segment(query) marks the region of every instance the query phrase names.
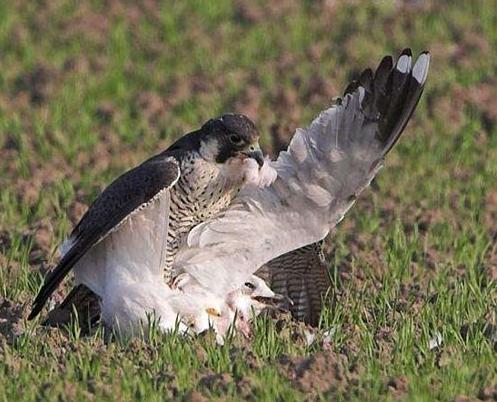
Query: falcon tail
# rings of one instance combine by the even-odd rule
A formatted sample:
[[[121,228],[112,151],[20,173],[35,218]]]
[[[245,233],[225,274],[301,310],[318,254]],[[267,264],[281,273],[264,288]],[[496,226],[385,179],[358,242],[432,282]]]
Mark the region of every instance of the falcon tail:
[[[73,246],[68,250],[64,249],[64,254],[61,260],[57,266],[46,278],[44,284],[33,302],[32,309],[28,317],[28,321],[34,319],[40,312],[47,300],[70,270],[84,254],[91,248],[92,244],[88,242],[75,242]]]

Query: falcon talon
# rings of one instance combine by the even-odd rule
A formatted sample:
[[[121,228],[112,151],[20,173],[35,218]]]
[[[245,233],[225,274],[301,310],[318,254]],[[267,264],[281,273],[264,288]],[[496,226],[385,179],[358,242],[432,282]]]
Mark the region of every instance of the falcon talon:
[[[294,304],[293,300],[288,296],[280,294],[276,294],[277,298],[275,296],[275,300],[277,300],[280,302],[288,303],[289,305],[293,306]]]

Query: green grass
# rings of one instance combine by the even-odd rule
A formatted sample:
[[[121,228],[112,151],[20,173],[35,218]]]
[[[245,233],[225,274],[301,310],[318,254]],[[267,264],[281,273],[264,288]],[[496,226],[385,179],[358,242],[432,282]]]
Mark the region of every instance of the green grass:
[[[0,1],[0,298],[0,399],[5,400],[113,400],[188,399],[193,389],[210,398],[278,400],[328,399],[349,400],[453,400],[462,394],[474,399],[497,385],[496,321],[497,131],[495,94],[497,69],[497,2],[437,2],[437,6],[407,5],[386,1],[323,7],[317,2],[279,1],[271,5],[223,1],[145,2],[142,7],[119,1],[106,3],[57,0],[45,3]],[[304,125],[342,91],[350,78],[362,68],[376,65],[384,54],[397,53],[404,47],[432,51],[433,59],[427,87],[413,120],[374,186],[358,202],[330,240],[334,301],[322,315],[322,330],[333,329],[330,346],[304,345],[300,326],[261,317],[254,325],[254,337],[249,343],[236,336],[220,348],[210,336],[188,339],[153,332],[143,339],[105,341],[101,330],[91,337],[80,337],[78,327],[52,331],[25,320],[29,304],[42,281],[42,273],[56,262],[56,248],[72,226],[70,216],[79,203],[88,204],[111,179],[211,117],[231,110],[250,114],[264,135],[263,145],[270,149],[270,128],[276,123],[289,131]],[[311,366],[311,378],[328,378],[328,391],[310,390],[294,378],[293,362],[323,356],[341,372]],[[439,336],[443,342],[432,350],[428,343]],[[13,309],[16,322],[5,315]],[[406,384],[395,389],[396,379]]]

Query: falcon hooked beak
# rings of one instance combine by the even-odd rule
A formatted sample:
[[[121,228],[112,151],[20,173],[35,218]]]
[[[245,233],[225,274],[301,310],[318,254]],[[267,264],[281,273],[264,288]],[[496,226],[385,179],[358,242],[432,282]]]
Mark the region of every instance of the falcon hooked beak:
[[[240,152],[241,154],[246,156],[255,160],[259,166],[260,167],[262,167],[264,163],[264,156],[262,151],[258,143],[248,145],[247,150],[245,150]]]

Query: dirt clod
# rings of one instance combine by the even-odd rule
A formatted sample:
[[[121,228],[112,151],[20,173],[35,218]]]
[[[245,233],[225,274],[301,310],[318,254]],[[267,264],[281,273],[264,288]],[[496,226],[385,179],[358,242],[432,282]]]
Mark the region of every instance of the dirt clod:
[[[33,104],[40,104],[48,100],[55,90],[58,74],[56,70],[46,65],[38,65],[29,71],[20,75],[17,79],[17,87],[19,91],[25,91],[30,94],[30,99]]]
[[[150,126],[155,126],[159,123],[161,118],[165,115],[168,110],[168,104],[158,93],[149,91],[150,92],[143,92],[138,95],[135,106],[137,114],[144,118]]]
[[[70,206],[68,212],[68,216],[70,220],[74,227],[79,221],[80,221],[86,211],[87,211],[88,207],[86,204],[76,200]]]
[[[5,298],[0,298],[0,336],[7,340],[10,344],[12,342],[23,333],[22,318],[24,313],[24,309],[22,305]]]
[[[319,352],[307,358],[296,358],[292,359],[284,358],[281,362],[283,366],[287,365],[287,375],[294,385],[303,392],[315,394],[332,392],[345,389],[350,379],[350,373],[346,373],[343,358],[331,352],[327,351],[325,352]]]
[[[478,398],[485,401],[497,401],[497,388],[495,387],[485,387],[480,390],[478,394]]]
[[[204,376],[200,379],[199,384],[209,390],[215,390],[223,392],[226,392],[229,384],[233,382],[232,376],[228,373],[222,373],[220,374],[208,374]]]
[[[400,377],[393,377],[388,380],[387,385],[394,397],[399,398],[403,395],[407,393],[408,389],[408,382],[407,377],[403,376],[398,376]]]
[[[210,400],[199,392],[200,391],[193,390],[186,394],[184,398],[183,399],[184,402],[207,402]]]

